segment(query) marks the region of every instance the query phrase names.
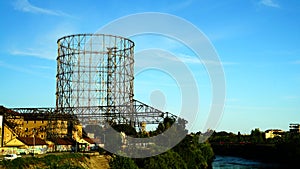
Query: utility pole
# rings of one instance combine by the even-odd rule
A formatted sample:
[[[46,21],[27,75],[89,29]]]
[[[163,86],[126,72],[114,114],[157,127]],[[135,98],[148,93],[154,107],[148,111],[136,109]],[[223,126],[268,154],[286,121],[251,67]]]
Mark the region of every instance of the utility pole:
[[[34,157],[35,144],[35,129],[33,129],[33,155]]]

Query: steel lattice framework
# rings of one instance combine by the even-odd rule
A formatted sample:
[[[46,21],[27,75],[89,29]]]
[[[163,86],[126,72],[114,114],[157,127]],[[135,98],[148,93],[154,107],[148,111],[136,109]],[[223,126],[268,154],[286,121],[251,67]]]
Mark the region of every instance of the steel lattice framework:
[[[133,99],[134,93],[133,94],[134,70],[134,42],[128,39],[118,36],[99,34],[77,34],[60,38],[57,42],[58,46],[56,85],[56,108],[12,108],[15,112],[32,114],[38,116],[45,116],[48,120],[48,131],[49,137],[56,137],[55,133],[56,129],[56,121],[63,118],[71,123],[81,123],[82,125],[91,124],[102,124],[106,122],[112,122],[120,124],[129,124],[135,127],[139,127],[142,121],[148,124],[159,124],[167,116],[172,116],[176,118],[176,116],[170,113],[163,112],[139,101]]]
[[[106,114],[109,119],[116,111],[116,107],[120,108],[125,105],[129,105],[133,100],[134,60],[133,56],[134,44],[131,40],[118,36],[99,34],[78,34],[62,37],[57,42],[58,46],[57,71],[56,108],[65,113],[70,113],[78,115],[79,117],[95,115],[88,109],[77,109],[83,107],[90,107],[99,106],[103,107],[100,112]],[[126,106],[127,111],[131,107]],[[87,119],[81,119],[82,122]]]
[[[136,100],[133,100],[133,111],[129,112],[115,113],[110,115],[111,119],[114,119],[117,123],[122,124],[129,124],[131,119],[130,119],[128,114],[133,114],[135,126],[138,126],[140,122],[145,122],[148,124],[157,124],[163,120],[167,116],[176,118],[176,116],[170,113],[163,112],[155,108]],[[82,112],[79,117],[88,119],[92,119],[97,120],[92,122],[96,124],[101,124],[101,122],[107,119],[107,114],[98,112],[105,112],[106,107],[100,106],[92,106],[90,107],[77,107],[76,110],[78,112]],[[62,112],[62,110],[58,110],[54,108],[12,108],[11,110],[24,114],[35,114],[35,116],[41,116],[41,115],[45,116],[45,115],[49,116],[49,122],[54,120],[62,115],[67,114]],[[68,112],[75,109],[73,108],[64,108],[64,110]],[[75,116],[64,116],[64,118],[74,119]],[[126,109],[123,107],[119,107],[115,109],[117,111],[120,109]],[[82,114],[87,111],[91,112],[88,114]]]

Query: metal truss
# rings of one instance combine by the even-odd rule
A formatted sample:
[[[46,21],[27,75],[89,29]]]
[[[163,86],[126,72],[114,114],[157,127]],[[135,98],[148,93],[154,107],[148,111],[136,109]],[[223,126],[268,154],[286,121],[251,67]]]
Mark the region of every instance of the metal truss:
[[[131,40],[118,36],[99,34],[79,34],[62,37],[58,41],[57,73],[56,104],[56,108],[64,113],[73,114],[80,116],[89,116],[93,117],[93,112],[88,109],[81,109],[81,107],[101,107],[101,111],[104,110],[108,120],[115,113],[114,107],[118,107],[127,103],[132,102],[133,98],[134,60],[133,52],[134,44]]]
[[[159,124],[167,116],[177,117],[169,113],[163,112],[139,101],[133,99],[134,93],[134,42],[126,38],[118,36],[99,34],[77,34],[60,38],[57,42],[58,46],[56,85],[56,108],[13,108],[14,111],[24,114],[29,114],[36,117],[47,118],[48,122],[47,130],[50,136],[58,136],[64,132],[57,132],[57,122],[63,120],[68,121],[68,128],[75,124],[81,123],[83,126],[89,124],[97,124],[101,125],[105,123],[129,124],[134,127],[140,127],[141,123],[152,124]]]
[[[43,115],[43,116],[47,114],[51,114],[54,113],[55,109],[56,108],[48,108],[44,107],[46,108],[12,108],[10,109],[16,112],[24,114],[28,114]]]
[[[48,108],[12,108],[13,111],[23,114],[27,114],[34,115],[37,119],[39,115],[40,116],[48,120],[50,125],[55,125],[53,122],[64,119],[64,120],[77,121],[77,123],[81,123],[82,125],[93,124],[97,124],[101,125],[108,121],[106,120],[109,118],[111,122],[119,124],[131,124],[136,127],[140,127],[142,121],[148,124],[158,124],[163,121],[164,117],[173,117],[178,118],[172,114],[167,112],[163,112],[157,109],[139,101],[133,100],[132,104],[128,105],[124,105],[112,107],[104,106],[92,106],[86,107],[66,108],[62,109]],[[66,113],[72,110],[76,112],[79,112],[79,114],[70,114]],[[115,113],[106,114],[108,108],[110,108],[110,111],[113,111]],[[48,130],[52,128],[56,126],[49,126]],[[84,114],[84,112],[89,112],[88,114]],[[132,105],[132,108],[128,107]]]

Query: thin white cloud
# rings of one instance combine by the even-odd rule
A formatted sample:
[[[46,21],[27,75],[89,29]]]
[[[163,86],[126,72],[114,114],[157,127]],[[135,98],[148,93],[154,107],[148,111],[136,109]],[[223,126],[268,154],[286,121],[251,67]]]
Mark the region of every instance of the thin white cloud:
[[[196,64],[205,64],[216,65],[220,65],[220,64],[224,66],[225,65],[235,65],[238,63],[232,62],[223,62],[219,61],[221,62],[210,60],[200,60],[202,59],[195,57],[197,56],[193,57],[185,54],[178,54],[179,57],[178,58],[185,63]],[[177,61],[179,60],[177,59],[176,59]]]
[[[40,65],[31,65],[32,68],[40,69],[47,70],[54,70],[57,68],[55,67],[46,66]]]
[[[23,72],[30,74],[34,74],[34,71],[32,71],[29,69],[14,65],[3,62],[1,62],[0,65],[0,67],[2,67],[16,71]]]
[[[52,79],[55,80],[55,77],[51,74],[50,76],[50,74],[43,71],[33,71],[32,69],[24,67],[17,65],[10,64],[2,61],[0,61],[0,67],[8,69],[19,72],[33,75],[48,79]]]
[[[173,55],[175,57],[170,57],[169,55],[165,55],[165,53],[161,53],[157,52],[159,53],[155,53],[155,57],[151,56],[154,53],[151,53],[151,55],[143,54],[142,53],[142,57],[140,53],[135,54],[135,58],[136,62],[135,66],[141,67],[142,68],[146,66],[152,65],[155,66],[159,65],[172,64],[172,62],[181,62],[185,64],[192,65],[209,65],[218,66],[220,65],[225,66],[236,65],[239,63],[233,62],[229,62],[213,60],[204,60],[195,56],[194,56],[187,54],[181,53],[177,53]],[[157,59],[159,56],[161,59],[162,60]]]
[[[29,0],[17,0],[14,4],[15,9],[20,11],[32,13],[38,14],[42,14],[58,16],[70,16],[70,15],[65,13],[61,11],[51,10],[43,8],[38,7],[33,5],[29,2],[27,1]]]
[[[36,57],[44,59],[52,60],[56,60],[57,56],[57,46],[56,41],[60,38],[67,35],[74,34],[74,32],[77,32],[74,26],[70,24],[61,23],[52,29],[48,32],[40,35],[36,35],[36,37],[32,38],[29,43],[25,44],[22,46],[15,46],[8,51],[11,55],[18,56]]]
[[[11,50],[10,53],[11,55],[22,56],[29,56],[41,58],[52,60],[55,60],[56,58],[56,53],[53,49],[53,52],[50,52],[50,50],[43,50],[35,49],[29,48],[31,49]]]
[[[261,0],[260,3],[261,4],[269,7],[278,8],[280,7],[280,5],[272,0]]]

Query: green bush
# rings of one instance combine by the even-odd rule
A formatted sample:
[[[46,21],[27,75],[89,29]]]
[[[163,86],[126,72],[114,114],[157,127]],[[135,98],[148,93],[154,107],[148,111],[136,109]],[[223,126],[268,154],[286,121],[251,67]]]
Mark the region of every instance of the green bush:
[[[152,157],[145,159],[144,166],[143,168],[146,169],[158,169],[156,168],[165,169],[170,169],[168,168],[177,169],[187,169],[187,167],[186,163],[181,157],[179,154],[171,150],[168,151],[162,154]]]
[[[89,155],[84,155],[77,153],[71,153],[73,154],[53,155],[48,155],[41,158],[32,157],[22,158],[18,158],[14,160],[10,161],[3,160],[0,164],[4,167],[10,169],[25,169],[29,167],[30,166],[36,166],[37,164],[40,166],[44,166],[41,168],[54,169],[80,169],[84,167],[82,167],[72,163],[70,159],[75,159],[75,161],[83,161],[84,157],[90,158],[89,157]]]
[[[111,168],[112,169],[138,169],[138,168],[134,161],[130,158],[120,156],[116,156],[114,157],[110,160],[109,164]]]

